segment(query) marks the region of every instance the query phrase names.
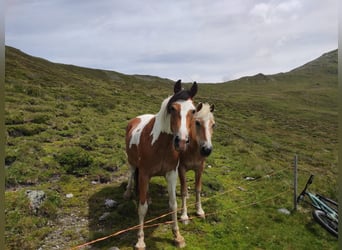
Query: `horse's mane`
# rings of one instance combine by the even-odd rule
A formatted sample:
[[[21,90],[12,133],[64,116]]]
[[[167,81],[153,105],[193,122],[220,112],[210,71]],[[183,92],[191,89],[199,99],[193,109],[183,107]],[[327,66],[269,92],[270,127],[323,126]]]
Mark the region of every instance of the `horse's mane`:
[[[151,132],[151,134],[153,137],[152,144],[156,141],[159,136],[160,133],[163,132],[170,134],[172,133],[170,125],[170,115],[167,111],[167,105],[172,96],[170,96],[164,100],[161,105],[161,107],[159,111],[155,116],[155,120],[153,128]]]
[[[210,104],[206,103],[203,103],[202,106],[202,108],[198,111],[195,113],[195,117],[198,118],[204,117],[210,113],[211,113],[211,108]]]
[[[189,90],[182,90],[178,92],[173,95],[169,100],[166,107],[167,108],[167,112],[170,113],[172,104],[173,103],[179,100],[187,100],[192,98],[191,94]]]

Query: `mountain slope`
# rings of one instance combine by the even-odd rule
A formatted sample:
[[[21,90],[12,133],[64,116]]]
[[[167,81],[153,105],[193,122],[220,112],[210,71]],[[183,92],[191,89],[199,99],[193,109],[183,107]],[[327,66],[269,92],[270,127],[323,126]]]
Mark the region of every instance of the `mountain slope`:
[[[249,76],[227,82],[227,83],[242,82],[262,82],[273,81],[282,82],[288,84],[292,83],[292,81],[301,82],[315,80],[315,84],[321,80],[323,80],[325,84],[336,84],[337,66],[337,50],[334,50],[324,54],[316,59],[303,65],[288,72],[284,73],[280,73],[272,75],[265,75],[260,73],[254,76]]]
[[[127,179],[127,168],[124,141],[125,128],[129,119],[141,114],[158,112],[162,100],[172,93],[173,81],[151,76],[127,75],[116,72],[53,63],[45,60],[27,55],[14,48],[6,47],[5,105],[6,143],[6,241],[7,249],[53,249],[59,247],[65,249],[137,224],[136,201],[123,201],[122,196]],[[337,242],[319,226],[312,223],[309,205],[288,217],[276,211],[280,208],[292,209],[292,163],[295,153],[299,156],[299,186],[302,187],[310,172],[316,175],[312,188],[336,199],[337,146],[337,51],[333,51],[290,72],[271,75],[260,74],[220,84],[200,84],[196,102],[203,101],[215,104],[216,127],[213,138],[214,150],[206,163],[212,167],[205,169],[203,179],[203,207],[207,214],[206,220],[193,219],[188,226],[181,225],[181,231],[187,242],[188,248],[207,249],[301,249],[308,245],[323,249],[336,249]],[[162,178],[151,179],[150,192],[153,202],[149,209],[148,217],[153,218],[168,210],[165,182]],[[173,249],[168,226],[163,225],[146,230],[146,243],[156,249]],[[136,231],[131,231],[95,245],[99,250],[114,246],[129,250],[136,239]],[[31,212],[26,190],[43,190],[47,197],[37,215]],[[194,203],[194,174],[189,172],[189,204]],[[114,199],[118,204],[113,209],[105,206],[106,199]],[[246,177],[256,178],[253,182],[246,181]],[[67,198],[66,194],[73,194],[73,198]],[[190,214],[195,211],[189,207]]]

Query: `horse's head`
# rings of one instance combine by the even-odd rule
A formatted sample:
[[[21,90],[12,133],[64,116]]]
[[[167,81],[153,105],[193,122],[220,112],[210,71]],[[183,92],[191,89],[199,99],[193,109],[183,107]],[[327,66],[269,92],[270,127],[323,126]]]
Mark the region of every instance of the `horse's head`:
[[[194,132],[194,136],[196,136],[196,140],[200,148],[200,154],[203,156],[209,156],[212,151],[212,147],[213,149],[211,138],[212,138],[213,130],[215,123],[213,112],[214,110],[214,105],[210,105],[207,103],[199,103],[196,108],[196,113],[194,114],[193,121],[193,127],[195,127]]]
[[[192,98],[196,95],[197,91],[197,84],[198,83],[194,82],[190,90],[185,90],[181,88],[181,82],[179,79],[174,86],[174,95],[170,99],[167,105],[167,111],[170,115],[170,125],[173,136],[173,140],[174,146],[177,151],[185,151],[188,143],[189,143],[189,139],[190,127],[193,116],[195,112],[195,107]]]

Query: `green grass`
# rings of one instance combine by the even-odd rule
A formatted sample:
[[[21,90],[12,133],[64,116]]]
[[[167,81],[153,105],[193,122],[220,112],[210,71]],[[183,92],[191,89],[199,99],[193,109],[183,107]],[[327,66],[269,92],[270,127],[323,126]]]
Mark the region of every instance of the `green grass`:
[[[163,99],[172,93],[173,83],[169,80],[150,76],[124,75],[119,73],[51,63],[45,60],[26,55],[11,47],[6,47],[6,91],[5,108],[6,138],[6,249],[37,249],[44,244],[49,249],[60,242],[49,237],[57,230],[62,230],[59,237],[66,249],[138,224],[136,200],[125,201],[122,197],[127,180],[127,169],[124,140],[125,128],[129,119],[144,113],[157,113]],[[215,149],[206,162],[212,167],[205,169],[203,179],[203,208],[207,214],[205,219],[193,218],[189,225],[180,224],[181,232],[187,241],[186,249],[308,249],[337,249],[337,240],[313,221],[310,207],[304,203],[297,212],[287,216],[277,212],[280,207],[292,211],[292,164],[295,153],[299,158],[299,188],[303,187],[310,173],[317,175],[311,189],[332,198],[337,199],[336,177],[337,170],[337,50],[324,55],[318,59],[290,72],[267,76],[260,74],[221,84],[200,84],[195,101],[214,103],[216,124],[213,141]],[[152,179],[150,186],[152,202],[147,215],[147,220],[169,211],[165,179],[157,177]],[[174,249],[170,225],[160,225],[146,229],[146,244],[151,249]],[[96,249],[107,249],[112,246],[117,246],[121,249],[130,249],[136,242],[136,231],[130,231],[95,244]],[[45,190],[48,198],[38,215],[32,214],[24,191],[29,189]],[[189,215],[194,217],[194,174],[190,172],[188,178],[190,188]],[[104,203],[106,199],[115,199],[119,204],[114,208],[107,208]],[[63,218],[72,218],[75,224],[66,222]],[[170,216],[152,223],[169,221]],[[245,180],[246,176],[258,178],[254,181]],[[68,193],[73,193],[74,198],[65,198]],[[98,219],[107,212],[107,216],[102,220]],[[83,219],[90,223],[81,223]]]

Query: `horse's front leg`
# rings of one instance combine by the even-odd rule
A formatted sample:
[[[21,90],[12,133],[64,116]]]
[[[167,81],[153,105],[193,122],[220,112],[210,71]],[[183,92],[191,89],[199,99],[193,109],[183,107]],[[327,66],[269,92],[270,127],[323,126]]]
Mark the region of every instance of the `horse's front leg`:
[[[183,237],[180,233],[179,230],[177,216],[177,209],[176,192],[176,188],[178,175],[178,171],[176,170],[172,170],[166,174],[167,183],[168,183],[169,204],[170,208],[172,212],[172,218],[173,222],[172,227],[172,231],[174,235],[174,239],[176,246],[180,248],[185,247],[185,241]]]
[[[135,246],[135,250],[145,250],[146,246],[146,245],[144,241],[144,230],[143,232],[144,224],[144,219],[146,215],[148,209],[147,194],[149,178],[144,176],[140,174],[138,180],[139,184],[139,205],[138,210],[139,220],[138,241]]]
[[[180,181],[181,187],[181,191],[182,207],[181,222],[182,220],[183,224],[188,224],[189,222],[189,218],[187,212],[187,206],[186,201],[188,197],[187,185],[186,176],[186,171],[185,167],[181,166],[180,165],[178,169]]]
[[[199,168],[195,171],[195,181],[196,199],[196,214],[202,218],[205,218],[205,213],[203,209],[202,210],[201,198],[202,180],[202,175],[204,167],[204,161]]]

